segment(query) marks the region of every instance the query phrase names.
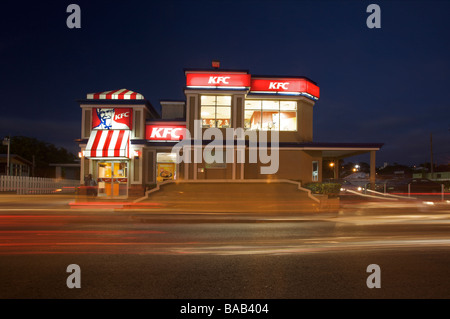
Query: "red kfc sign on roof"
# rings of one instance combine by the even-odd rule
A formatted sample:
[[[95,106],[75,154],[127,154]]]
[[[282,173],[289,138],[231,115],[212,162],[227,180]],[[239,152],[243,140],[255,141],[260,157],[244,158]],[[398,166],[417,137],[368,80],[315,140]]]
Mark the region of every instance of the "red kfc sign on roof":
[[[239,73],[186,73],[186,83],[187,87],[250,87],[250,82],[251,77],[249,74]]]
[[[252,78],[251,83],[251,92],[279,92],[302,93],[306,93],[311,95],[319,99],[320,92],[319,87],[306,79],[302,78]]]

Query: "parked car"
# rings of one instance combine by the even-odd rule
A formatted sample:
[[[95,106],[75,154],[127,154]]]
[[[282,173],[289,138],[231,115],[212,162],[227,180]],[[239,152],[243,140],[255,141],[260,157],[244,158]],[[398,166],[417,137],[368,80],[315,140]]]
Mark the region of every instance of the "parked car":
[[[408,193],[408,184],[409,186],[409,193],[439,193],[442,191],[442,187],[439,183],[423,178],[408,178],[410,179],[392,180],[386,182],[386,192],[391,193]]]

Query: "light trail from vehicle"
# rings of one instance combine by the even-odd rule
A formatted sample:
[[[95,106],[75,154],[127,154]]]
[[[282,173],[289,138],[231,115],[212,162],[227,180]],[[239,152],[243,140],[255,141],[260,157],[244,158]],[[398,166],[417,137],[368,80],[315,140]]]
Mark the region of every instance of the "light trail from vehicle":
[[[37,216],[31,215],[0,215],[0,255],[37,254],[108,254],[115,255],[126,254],[203,255],[207,254],[222,255],[269,255],[319,253],[353,250],[406,249],[421,249],[430,247],[447,249],[450,245],[450,213],[428,214],[404,214],[361,216],[344,216],[319,220],[310,220],[296,221],[291,219],[274,221],[278,218],[273,215],[262,216],[254,224],[242,223],[223,223],[218,221],[200,225],[193,220],[189,223],[157,224],[151,221],[147,223],[134,216],[112,216],[105,219],[103,216],[49,215]],[[233,231],[235,235],[228,235],[228,231]],[[330,225],[330,230],[321,230]],[[66,226],[73,229],[59,229]],[[31,229],[23,229],[25,225]]]

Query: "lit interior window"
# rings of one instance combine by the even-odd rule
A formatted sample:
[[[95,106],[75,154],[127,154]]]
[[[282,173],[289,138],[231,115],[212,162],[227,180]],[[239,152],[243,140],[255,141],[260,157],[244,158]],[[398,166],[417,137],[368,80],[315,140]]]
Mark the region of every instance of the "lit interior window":
[[[283,131],[296,131],[297,129],[297,103],[294,101],[280,101],[280,130]]]
[[[231,119],[231,96],[201,96],[201,113],[202,127],[205,128],[215,127],[220,128],[226,128],[230,127]]]
[[[264,130],[279,130],[279,101],[272,101],[268,100],[264,101],[263,99],[262,104],[262,125],[261,129]]]
[[[269,130],[292,131],[297,131],[297,102],[293,101],[260,100],[247,100],[245,103],[245,111],[244,128],[248,130]]]
[[[245,112],[244,127],[245,129],[256,130],[260,130],[261,128],[261,102],[263,101],[257,100],[247,100],[245,103]]]

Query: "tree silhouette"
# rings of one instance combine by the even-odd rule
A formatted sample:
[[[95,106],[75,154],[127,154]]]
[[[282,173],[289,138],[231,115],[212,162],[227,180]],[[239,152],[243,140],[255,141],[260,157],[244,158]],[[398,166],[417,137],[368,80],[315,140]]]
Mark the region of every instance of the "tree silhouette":
[[[71,153],[64,148],[55,146],[54,144],[38,140],[34,138],[22,136],[13,136],[10,140],[10,153],[18,155],[32,162],[34,156],[35,170],[35,176],[46,177],[51,177],[55,168],[49,167],[49,163],[73,163],[77,158],[76,154]],[[7,146],[1,145],[0,148],[0,153],[6,154],[7,150]]]

